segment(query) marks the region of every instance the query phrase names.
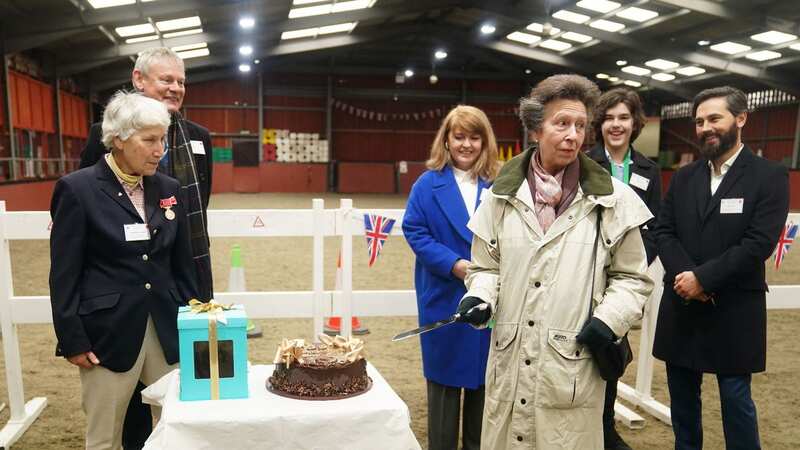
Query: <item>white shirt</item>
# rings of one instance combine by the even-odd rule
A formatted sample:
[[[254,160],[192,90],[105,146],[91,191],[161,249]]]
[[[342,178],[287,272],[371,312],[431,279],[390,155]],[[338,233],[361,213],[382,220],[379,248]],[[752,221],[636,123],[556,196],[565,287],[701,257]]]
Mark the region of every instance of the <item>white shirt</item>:
[[[741,152],[743,148],[743,144],[740,144],[738,150],[726,161],[721,165],[719,175],[716,174],[714,168],[712,161],[708,160],[708,164],[710,171],[710,183],[711,195],[713,196],[722,182],[726,174],[734,163],[737,158]]]
[[[478,189],[477,177],[472,176],[470,172],[464,171],[453,166],[452,167],[455,179],[460,191],[466,207],[469,217],[471,218],[476,208]]]

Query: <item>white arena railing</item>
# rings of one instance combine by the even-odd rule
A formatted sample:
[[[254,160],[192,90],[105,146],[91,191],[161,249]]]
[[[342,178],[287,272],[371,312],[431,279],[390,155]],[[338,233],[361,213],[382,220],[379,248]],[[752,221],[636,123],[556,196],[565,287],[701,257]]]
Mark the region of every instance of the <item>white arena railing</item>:
[[[209,236],[214,237],[312,237],[312,291],[250,292],[228,292],[214,294],[220,302],[243,304],[250,318],[313,318],[314,337],[323,332],[323,317],[340,316],[343,335],[351,335],[351,316],[417,316],[416,296],[414,290],[386,290],[352,291],[352,237],[364,235],[363,213],[377,214],[397,220],[390,235],[402,235],[403,209],[353,209],[352,200],[342,199],[338,209],[324,209],[323,199],[313,199],[311,209],[270,210],[266,209],[208,210]],[[24,212],[7,212],[5,202],[0,200],[0,317],[10,412],[10,419],[0,431],[0,448],[8,448],[17,441],[47,405],[46,397],[35,397],[25,402],[17,329],[18,324],[40,324],[53,323],[49,296],[15,296],[13,290],[9,240],[49,240],[50,214],[46,211]],[[654,360],[651,355],[652,341],[662,286],[659,282],[648,302],[642,324],[635,388],[619,383],[619,397],[642,409],[660,420],[670,423],[669,408],[651,397],[651,386]],[[342,237],[342,285],[339,291],[323,290],[323,243],[325,237]],[[772,286],[767,296],[767,308],[800,308],[800,286]],[[641,416],[618,402],[615,409],[619,418],[631,428],[642,428],[645,422]],[[659,262],[650,267],[651,276],[659,281],[663,272]],[[791,214],[791,218],[796,222],[800,220],[800,214]]]

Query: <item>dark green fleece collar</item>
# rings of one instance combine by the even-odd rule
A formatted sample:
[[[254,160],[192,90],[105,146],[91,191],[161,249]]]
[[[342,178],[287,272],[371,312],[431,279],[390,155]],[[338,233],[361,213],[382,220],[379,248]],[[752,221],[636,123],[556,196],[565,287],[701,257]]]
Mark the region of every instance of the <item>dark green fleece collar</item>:
[[[526,178],[532,155],[535,153],[536,147],[532,146],[525,151],[505,163],[494,182],[492,192],[497,195],[515,195],[521,184]],[[578,153],[580,168],[579,182],[585,195],[594,195],[601,196],[613,194],[613,188],[610,174],[601,166],[582,152]]]

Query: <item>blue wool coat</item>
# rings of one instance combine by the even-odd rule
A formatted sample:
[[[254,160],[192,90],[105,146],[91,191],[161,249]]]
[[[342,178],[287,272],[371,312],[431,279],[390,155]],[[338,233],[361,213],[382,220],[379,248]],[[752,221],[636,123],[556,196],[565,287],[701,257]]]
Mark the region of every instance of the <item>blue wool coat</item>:
[[[467,227],[469,216],[451,167],[447,165],[440,171],[426,171],[413,185],[408,201],[402,227],[406,239],[416,256],[415,271],[415,282],[420,326],[447,318],[456,312],[458,304],[466,290],[463,282],[450,272],[457,259],[470,260],[472,234]],[[483,385],[490,340],[490,330],[477,330],[466,324],[456,323],[421,335],[421,342],[424,376],[431,381],[448,386],[476,389]],[[478,179],[478,204],[481,192],[490,186],[486,181]]]

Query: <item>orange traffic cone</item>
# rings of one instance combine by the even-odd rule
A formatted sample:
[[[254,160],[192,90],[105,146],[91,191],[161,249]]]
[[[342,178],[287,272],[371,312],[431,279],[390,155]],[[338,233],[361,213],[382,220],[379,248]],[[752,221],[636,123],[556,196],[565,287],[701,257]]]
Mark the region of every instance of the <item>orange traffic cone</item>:
[[[323,331],[325,334],[333,336],[341,333],[341,317],[331,317],[325,322]],[[370,332],[368,328],[363,327],[358,317],[352,316],[351,326],[352,334],[355,335],[364,335]],[[338,254],[337,267],[335,283],[335,290],[341,290],[341,285],[342,272],[341,267],[341,253]]]

